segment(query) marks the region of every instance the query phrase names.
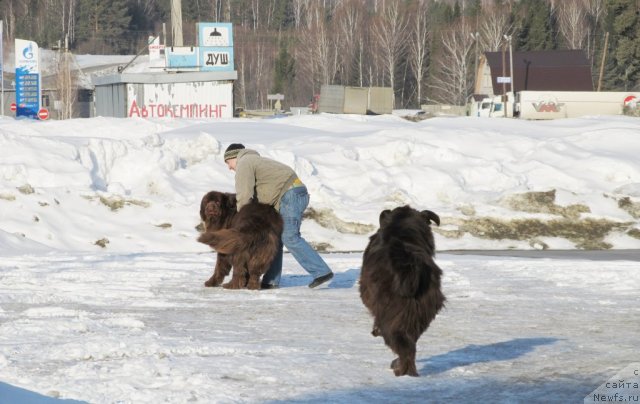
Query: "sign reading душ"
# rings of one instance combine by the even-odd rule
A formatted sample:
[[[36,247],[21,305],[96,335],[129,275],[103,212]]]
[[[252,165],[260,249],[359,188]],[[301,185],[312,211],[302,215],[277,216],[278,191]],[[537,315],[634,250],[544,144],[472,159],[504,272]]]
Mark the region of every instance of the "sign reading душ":
[[[234,70],[233,55],[233,46],[232,23],[197,23],[199,51],[201,71],[230,71]]]
[[[197,30],[198,46],[168,47],[165,48],[166,64],[167,69],[173,71],[234,71],[234,61],[232,23],[197,23]]]

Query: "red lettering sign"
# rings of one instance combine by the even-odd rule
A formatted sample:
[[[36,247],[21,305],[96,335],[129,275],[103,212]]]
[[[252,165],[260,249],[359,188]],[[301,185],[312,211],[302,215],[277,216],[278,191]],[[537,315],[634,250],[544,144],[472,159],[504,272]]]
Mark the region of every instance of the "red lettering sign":
[[[130,106],[128,113],[128,117],[155,118],[220,118],[224,116],[224,111],[228,105],[225,104],[200,104],[196,103],[190,104],[158,104],[138,105],[134,99]]]

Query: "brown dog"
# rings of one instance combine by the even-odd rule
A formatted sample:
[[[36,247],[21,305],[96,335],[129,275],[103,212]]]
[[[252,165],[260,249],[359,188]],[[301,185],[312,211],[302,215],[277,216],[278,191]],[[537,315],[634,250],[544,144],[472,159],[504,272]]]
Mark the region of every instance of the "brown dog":
[[[406,205],[392,210],[384,210],[380,215],[380,228],[370,239],[364,253],[360,281],[360,291],[361,299],[374,318],[373,336],[383,336],[385,344],[399,357],[390,362],[396,376],[408,375],[418,376],[415,361],[417,341],[443,306],[446,299],[440,289],[442,272],[433,259],[435,252],[435,244],[430,225],[431,221],[439,225],[441,221],[436,213],[427,210],[420,212]]]
[[[236,198],[234,194],[211,191],[204,196],[201,202],[200,214],[205,226],[205,232],[198,237],[199,242],[206,244],[217,251],[217,259],[214,272],[210,279],[205,282],[205,286],[219,286],[233,265],[232,279],[222,287],[230,289],[237,289],[246,287],[250,289],[260,289],[260,278],[268,269],[279,248],[283,225],[281,216],[272,206],[256,202],[249,203],[236,212]]]
[[[201,201],[200,211],[200,215],[204,228],[205,233],[219,230],[231,227],[231,223],[237,212],[237,205],[235,194],[212,191],[204,195]],[[228,275],[232,266],[229,255],[218,252],[214,272],[212,276],[205,282],[205,286],[209,287],[220,286],[226,275]]]

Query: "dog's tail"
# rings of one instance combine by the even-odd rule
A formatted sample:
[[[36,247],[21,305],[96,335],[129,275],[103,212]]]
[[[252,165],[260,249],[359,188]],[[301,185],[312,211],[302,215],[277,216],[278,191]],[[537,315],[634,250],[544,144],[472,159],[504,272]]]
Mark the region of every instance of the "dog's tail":
[[[425,291],[428,289],[432,272],[439,269],[431,257],[424,250],[397,238],[392,238],[389,242],[389,256],[394,273],[392,287],[400,296],[407,297],[416,297],[420,291]]]
[[[233,254],[241,243],[241,236],[239,232],[234,229],[223,229],[217,231],[204,233],[199,236],[198,241],[204,244],[207,244],[217,252],[223,254]]]

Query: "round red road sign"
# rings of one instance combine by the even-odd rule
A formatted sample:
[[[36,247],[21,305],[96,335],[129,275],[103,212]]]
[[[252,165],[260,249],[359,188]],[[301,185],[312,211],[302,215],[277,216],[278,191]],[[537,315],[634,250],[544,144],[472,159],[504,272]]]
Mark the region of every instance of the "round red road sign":
[[[17,106],[15,102],[12,102],[10,105],[10,110],[15,112],[17,110]]]
[[[40,120],[44,120],[48,119],[49,115],[49,111],[45,108],[41,108],[38,112],[38,114],[37,115]]]

